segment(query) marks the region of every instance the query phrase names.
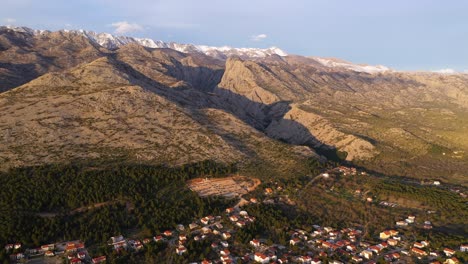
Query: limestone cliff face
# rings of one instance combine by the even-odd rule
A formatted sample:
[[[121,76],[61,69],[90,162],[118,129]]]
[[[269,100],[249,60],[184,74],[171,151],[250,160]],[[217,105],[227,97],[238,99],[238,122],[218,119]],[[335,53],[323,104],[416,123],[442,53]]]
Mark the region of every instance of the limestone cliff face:
[[[298,95],[303,92],[304,88],[294,89],[299,86],[297,77],[291,77],[286,81],[279,80],[288,78],[285,74],[286,70],[281,70],[277,73],[278,68],[285,69],[284,63],[274,63],[274,65],[262,65],[256,62],[248,62],[235,58],[227,60],[225,73],[216,91],[224,99],[234,112],[248,120],[253,118],[252,122],[269,136],[292,144],[313,146],[317,148],[335,148],[348,153],[347,160],[366,159],[374,156],[377,152],[372,144],[354,135],[344,133],[335,128],[332,123],[319,115],[309,112],[300,109],[300,102],[291,105],[291,101],[285,101],[284,99],[294,100],[297,95],[291,96],[296,90]],[[277,87],[269,90],[261,85],[266,83],[270,87]]]
[[[277,95],[260,86],[257,82],[261,75],[265,74],[265,70],[260,67],[257,63],[250,61],[244,61],[238,58],[229,58],[226,62],[226,67],[225,72],[218,86],[219,90],[225,89],[242,96],[256,103],[267,105],[280,101],[280,97]]]
[[[282,119],[272,121],[266,130],[267,135],[293,144],[302,145],[310,145],[319,148],[328,148],[332,147],[348,153],[346,160],[361,159],[366,159],[372,157],[377,154],[375,147],[367,141],[353,135],[344,133],[338,130],[326,119],[316,114],[302,110],[299,106],[293,105],[291,109],[286,113]]]

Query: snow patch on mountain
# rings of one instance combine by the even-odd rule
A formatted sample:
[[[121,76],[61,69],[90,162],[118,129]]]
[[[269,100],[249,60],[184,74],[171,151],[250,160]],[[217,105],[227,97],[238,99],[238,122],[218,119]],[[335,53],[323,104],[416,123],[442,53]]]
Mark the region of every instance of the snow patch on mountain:
[[[373,73],[379,73],[383,72],[392,71],[390,68],[380,65],[373,66],[371,65],[365,65],[355,64],[341,60],[335,59],[329,59],[317,57],[313,57],[313,59],[317,61],[323,65],[327,67],[334,68],[342,68],[358,72]]]

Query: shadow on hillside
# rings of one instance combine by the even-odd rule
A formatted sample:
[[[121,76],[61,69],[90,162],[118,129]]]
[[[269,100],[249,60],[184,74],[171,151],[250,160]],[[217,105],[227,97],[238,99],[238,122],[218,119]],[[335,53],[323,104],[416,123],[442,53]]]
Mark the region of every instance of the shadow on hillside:
[[[214,87],[209,93],[203,88],[199,90],[199,83],[193,84],[189,82],[189,86],[173,87],[167,87],[155,80],[148,77],[140,72],[130,65],[115,58],[115,56],[111,56],[114,61],[131,77],[129,80],[131,84],[138,85],[163,97],[183,107],[198,122],[216,129],[215,125],[211,122],[207,122],[208,118],[202,110],[208,108],[212,108],[228,112],[252,127],[273,139],[281,141],[289,144],[305,146],[312,148],[319,154],[326,157],[327,159],[339,162],[344,160],[346,156],[344,153],[340,153],[334,146],[328,145],[318,139],[302,124],[291,119],[285,118],[285,114],[291,109],[290,102],[286,101],[281,101],[270,104],[255,101],[224,88],[220,87]],[[249,148],[242,141],[231,134],[221,129],[217,129],[218,134],[226,141],[239,147],[239,150],[250,155],[255,154],[255,151]],[[222,74],[219,76],[219,70],[215,70],[205,67],[194,67],[178,64],[177,72],[201,72],[208,73],[211,71],[214,80],[221,80]],[[277,123],[281,123],[284,135],[267,135],[266,130],[273,122]],[[294,139],[291,135],[300,135],[300,140]]]
[[[0,63],[0,72],[2,72],[2,69],[6,69],[8,74],[4,74],[0,75],[0,92],[4,92],[24,84],[40,76],[40,73],[36,71],[36,66],[32,63],[20,64],[22,63]]]

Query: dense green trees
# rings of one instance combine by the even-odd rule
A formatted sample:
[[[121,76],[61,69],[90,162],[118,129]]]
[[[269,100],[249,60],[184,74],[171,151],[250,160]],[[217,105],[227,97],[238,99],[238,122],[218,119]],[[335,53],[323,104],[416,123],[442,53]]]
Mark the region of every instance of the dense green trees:
[[[98,169],[87,166],[60,166],[52,165],[15,169],[0,175],[0,245],[5,243],[19,241],[31,246],[37,246],[43,243],[71,239],[81,239],[89,243],[104,242],[112,235],[123,233],[132,227],[146,228],[156,232],[169,228],[173,229],[177,223],[187,223],[197,217],[222,210],[227,202],[223,199],[217,198],[203,199],[186,188],[185,181],[196,176],[206,176],[213,177],[229,174],[235,170],[233,166],[226,166],[207,161],[174,168],[133,165],[124,165],[111,168]],[[98,203],[108,203],[99,210],[86,210],[86,208]],[[47,217],[43,217],[45,212],[54,214]],[[84,206],[85,210],[79,211],[74,210]]]

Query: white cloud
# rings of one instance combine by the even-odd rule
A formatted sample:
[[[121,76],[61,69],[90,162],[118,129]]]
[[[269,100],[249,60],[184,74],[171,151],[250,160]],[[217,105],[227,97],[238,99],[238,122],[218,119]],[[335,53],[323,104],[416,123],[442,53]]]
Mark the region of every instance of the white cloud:
[[[445,69],[436,70],[432,71],[432,72],[444,74],[453,74],[457,73],[457,71],[453,69],[447,68]]]
[[[130,32],[141,31],[143,30],[143,27],[135,23],[129,23],[126,21],[122,21],[120,22],[116,22],[111,24],[111,26],[115,28],[114,32],[117,34],[125,34]]]
[[[265,34],[258,34],[260,35],[255,35],[251,36],[251,40],[254,41],[258,42],[263,40],[267,38],[267,35]]]
[[[7,25],[11,25],[15,24],[16,20],[17,19],[9,18],[5,18],[4,20]]]

